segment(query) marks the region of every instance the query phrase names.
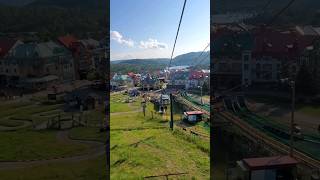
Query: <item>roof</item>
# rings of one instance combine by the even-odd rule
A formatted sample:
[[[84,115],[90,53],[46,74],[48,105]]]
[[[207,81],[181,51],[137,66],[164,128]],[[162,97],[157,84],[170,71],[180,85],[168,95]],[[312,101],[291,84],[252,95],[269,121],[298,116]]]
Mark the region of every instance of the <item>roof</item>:
[[[128,76],[132,78],[136,76],[135,75],[133,72],[130,72],[126,74],[128,75]]]
[[[74,36],[70,35],[65,35],[67,36],[62,36],[58,38],[58,41],[67,48],[71,48],[71,46],[73,43],[78,41]]]
[[[90,48],[95,48],[100,46],[100,45],[99,41],[95,40],[91,38],[87,39],[80,40],[80,41],[85,47]]]
[[[150,74],[145,75],[147,76],[142,77],[141,82],[143,84],[147,84],[152,85],[156,83],[157,81],[157,80],[153,78]]]
[[[126,75],[115,74],[112,78],[112,80],[119,81],[125,81],[130,80],[132,79],[128,77],[130,76]]]
[[[274,156],[272,157],[253,158],[251,158],[243,159],[244,164],[251,170],[271,169],[282,168],[287,167],[291,167],[295,166],[298,162],[294,159],[289,156]]]
[[[315,37],[313,36],[302,36],[295,32],[289,32],[291,31],[284,32],[272,30],[263,30],[258,32],[257,31],[255,43],[254,54],[259,55],[270,55],[273,57],[281,58],[288,57],[298,57],[296,56],[302,52],[302,51],[306,49],[306,47],[311,45],[315,39]]]
[[[16,44],[17,40],[6,38],[0,38],[0,57],[2,57],[6,55],[7,55],[8,52],[12,49],[15,44]]]
[[[204,113],[201,111],[188,111],[184,113],[187,115],[201,115]]]
[[[225,33],[227,34],[223,34],[216,36],[214,34],[213,47],[213,53],[220,54],[234,54],[234,53],[238,54],[246,50],[250,50],[253,48],[254,44],[254,36],[248,33]]]
[[[175,80],[187,80],[189,77],[189,71],[174,71],[176,72],[171,72],[170,74],[170,78],[168,79]]]
[[[66,49],[66,48],[58,44],[51,41],[47,42],[37,44],[35,43],[22,44],[17,46],[13,54],[14,57],[22,58],[33,57],[38,57],[43,58],[56,56],[63,55],[70,52]]]
[[[189,76],[189,80],[197,80],[202,78],[205,77],[205,73],[201,71],[191,71]]]
[[[316,27],[310,26],[296,26],[296,30],[302,35],[307,36],[319,36],[320,34],[318,30],[320,30]]]
[[[212,51],[217,55],[222,54],[222,55],[227,54],[235,54],[240,55],[243,51],[248,50],[252,51],[254,57],[271,56],[275,58],[287,58],[292,59],[297,56],[313,43],[317,36],[307,36],[303,35],[298,31],[290,30],[292,31],[277,30],[270,28],[258,28],[248,32],[234,32],[227,29],[219,29],[214,32],[213,49]]]
[[[226,14],[216,14],[211,16],[211,22],[214,24],[224,24],[235,23],[242,22],[244,20],[249,18],[253,16],[253,14],[246,13],[248,14],[242,13],[230,13]]]
[[[161,97],[162,100],[169,100],[170,99],[169,95],[166,95],[162,94]]]

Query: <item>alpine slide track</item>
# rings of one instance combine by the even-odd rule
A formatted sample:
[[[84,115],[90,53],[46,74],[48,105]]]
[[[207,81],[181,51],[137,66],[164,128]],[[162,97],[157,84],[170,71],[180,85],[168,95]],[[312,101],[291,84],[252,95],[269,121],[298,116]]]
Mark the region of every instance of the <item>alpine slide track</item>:
[[[267,148],[270,152],[278,154],[289,154],[290,150],[289,143],[289,130],[271,123],[266,119],[255,114],[250,111],[247,106],[244,97],[240,95],[240,96],[225,98],[219,102],[216,102],[212,108],[215,117],[213,121],[209,122],[213,128],[214,127],[224,124],[234,125],[240,129],[242,134],[247,138]],[[304,135],[300,138],[295,137],[295,144],[299,144],[299,146],[295,146],[293,156],[297,160],[302,164],[314,170],[320,171],[320,139],[319,135]],[[192,110],[198,110],[203,112],[205,116],[210,117],[210,105],[204,103],[203,105],[193,98],[184,93],[173,94],[174,100],[177,102],[182,104]]]

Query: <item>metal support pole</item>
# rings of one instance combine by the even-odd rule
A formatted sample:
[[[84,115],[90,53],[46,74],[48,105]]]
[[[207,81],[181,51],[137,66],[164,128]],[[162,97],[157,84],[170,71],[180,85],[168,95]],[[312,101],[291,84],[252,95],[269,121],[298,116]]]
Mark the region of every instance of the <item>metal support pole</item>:
[[[173,102],[172,104],[173,100],[173,97],[171,93],[170,94],[170,127],[172,131],[173,129]]]
[[[292,91],[292,97],[291,112],[290,132],[290,156],[293,157],[293,149],[294,149],[293,145],[293,141],[294,125],[294,119],[295,103],[295,81],[291,81],[290,83]]]
[[[202,92],[202,85],[201,88],[201,104],[203,105]]]
[[[145,115],[146,111],[145,113],[146,108],[146,104],[144,102],[143,105],[143,110],[144,118],[146,114]]]

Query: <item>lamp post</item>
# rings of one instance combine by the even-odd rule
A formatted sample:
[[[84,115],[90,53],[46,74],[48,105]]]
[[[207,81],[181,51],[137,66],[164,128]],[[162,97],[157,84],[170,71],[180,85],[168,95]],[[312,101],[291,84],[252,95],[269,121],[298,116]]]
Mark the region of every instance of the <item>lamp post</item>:
[[[210,76],[205,76],[203,79],[202,84],[199,86],[198,87],[200,88],[201,92],[201,103],[203,106],[203,98],[202,100],[203,92],[203,87],[205,80]]]
[[[293,157],[293,153],[294,149],[293,144],[294,125],[294,120],[295,104],[295,82],[294,80],[290,80],[287,78],[283,79],[281,79],[281,82],[284,83],[288,83],[290,85],[291,91],[291,113],[290,130],[290,152],[289,152],[291,157]]]
[[[294,124],[294,120],[295,104],[295,81],[290,81],[290,85],[292,92],[291,113],[290,132],[290,156],[293,157],[293,134]]]

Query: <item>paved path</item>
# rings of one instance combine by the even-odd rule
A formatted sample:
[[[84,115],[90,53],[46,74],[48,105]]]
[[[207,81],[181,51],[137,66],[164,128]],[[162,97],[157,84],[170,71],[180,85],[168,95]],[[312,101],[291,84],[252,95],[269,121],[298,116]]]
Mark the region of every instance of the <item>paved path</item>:
[[[124,112],[118,112],[110,113],[110,115],[117,115],[130,114],[140,112],[141,112],[143,111],[139,109],[139,110],[130,111]]]
[[[80,143],[87,144],[91,146],[90,150],[84,154],[70,157],[65,157],[53,159],[41,160],[24,161],[18,162],[20,161],[10,162],[0,162],[0,170],[12,169],[23,168],[29,168],[35,166],[43,165],[51,163],[55,163],[76,162],[82,161],[95,158],[100,156],[106,153],[104,143],[96,141],[84,140],[73,140],[69,138],[69,131],[59,131],[57,134],[57,140],[72,143]]]

